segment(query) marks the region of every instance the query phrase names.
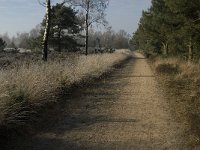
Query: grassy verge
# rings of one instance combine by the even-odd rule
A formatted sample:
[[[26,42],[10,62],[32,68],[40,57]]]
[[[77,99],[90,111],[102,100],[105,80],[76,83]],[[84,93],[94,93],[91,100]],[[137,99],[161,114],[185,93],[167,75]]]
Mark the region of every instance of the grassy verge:
[[[177,120],[178,121],[185,127],[185,135],[187,138],[188,145],[189,144],[195,148],[200,145],[200,125],[199,127],[200,121],[200,64],[192,63],[187,62],[176,58],[158,58],[158,57],[151,60],[153,62],[153,66],[157,74],[158,74],[160,83],[164,84],[165,89],[167,90],[170,107],[172,108],[172,112]]]
[[[96,78],[102,75],[102,74],[111,70],[113,66],[128,58],[130,56],[130,52],[126,50],[119,50],[112,54],[90,55],[88,56],[78,55],[56,59],[50,61],[46,63],[38,61],[27,61],[29,62],[21,61],[15,63],[7,69],[0,69],[0,74],[0,128],[12,128],[25,126],[29,124],[32,120],[31,116],[38,113],[36,108],[40,106],[44,106],[50,102],[57,100],[57,94],[61,92],[63,88],[66,89],[70,88],[73,84],[77,84],[82,83],[82,81],[88,80],[92,78]]]

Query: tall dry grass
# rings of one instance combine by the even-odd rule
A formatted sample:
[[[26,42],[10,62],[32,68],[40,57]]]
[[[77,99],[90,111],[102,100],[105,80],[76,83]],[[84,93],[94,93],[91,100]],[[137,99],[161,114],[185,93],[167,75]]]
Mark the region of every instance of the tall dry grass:
[[[178,121],[182,123],[182,124],[185,128],[185,132],[187,139],[187,143],[188,143],[194,147],[195,147],[200,144],[200,125],[199,127],[200,121],[200,63],[186,62],[188,61],[181,60],[177,58],[155,58],[153,62],[154,66],[154,67],[160,78],[159,79],[160,83],[165,85],[164,86],[166,91],[170,106],[172,109],[172,113]]]
[[[157,73],[165,75],[173,75],[174,79],[177,80],[187,80],[191,82],[192,83],[197,84],[195,83],[200,84],[200,63],[197,63],[189,62],[176,58],[156,58],[154,61],[154,66]]]
[[[111,54],[105,54],[84,56],[82,55],[68,57],[65,59],[58,59],[52,60],[46,63],[39,61],[31,62],[23,62],[17,63],[9,69],[4,69],[0,70],[0,126],[10,126],[21,125],[26,124],[26,122],[29,118],[30,113],[35,113],[30,107],[34,105],[43,104],[51,100],[57,98],[53,98],[55,95],[55,91],[61,87],[69,88],[72,84],[81,82],[82,80],[86,80],[90,78],[101,76],[105,72],[111,69],[116,64],[124,60],[130,56],[130,52],[127,50],[119,50]]]

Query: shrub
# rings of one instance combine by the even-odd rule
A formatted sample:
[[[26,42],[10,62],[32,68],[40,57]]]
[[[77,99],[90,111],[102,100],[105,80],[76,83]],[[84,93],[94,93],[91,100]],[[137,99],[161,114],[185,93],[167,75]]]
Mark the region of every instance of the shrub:
[[[163,63],[158,65],[157,64],[156,71],[157,73],[162,74],[177,74],[179,71],[179,66],[176,64]]]

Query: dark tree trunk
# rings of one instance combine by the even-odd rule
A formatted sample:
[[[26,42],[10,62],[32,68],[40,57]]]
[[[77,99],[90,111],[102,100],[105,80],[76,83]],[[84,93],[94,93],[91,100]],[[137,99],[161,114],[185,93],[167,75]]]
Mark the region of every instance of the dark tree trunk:
[[[162,43],[164,52],[165,57],[166,55],[167,57],[169,52],[168,51],[168,44],[166,43]]]
[[[61,52],[61,29],[59,29],[58,36],[58,52]]]
[[[89,9],[90,5],[88,0],[87,5],[87,9],[86,18],[85,23],[86,21],[86,29],[85,42],[85,55],[88,55],[88,43],[89,33],[88,29],[89,31],[89,25],[88,21],[89,17]]]
[[[188,51],[189,49],[188,54],[188,61],[192,61],[193,57],[193,48],[192,41],[192,37],[190,37],[189,42],[188,48],[189,47]]]
[[[49,38],[50,26],[50,18],[51,8],[51,4],[50,0],[46,0],[46,22],[45,29],[43,37],[43,55],[42,57],[44,61],[47,61],[48,53],[48,42]]]
[[[89,35],[88,30],[88,26],[86,29],[86,35],[85,39],[86,37],[85,42],[85,54],[88,55],[88,40],[89,36],[88,33]]]

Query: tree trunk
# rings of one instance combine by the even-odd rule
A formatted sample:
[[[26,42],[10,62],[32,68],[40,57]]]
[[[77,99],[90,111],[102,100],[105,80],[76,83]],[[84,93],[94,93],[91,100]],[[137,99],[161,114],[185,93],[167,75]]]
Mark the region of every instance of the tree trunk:
[[[43,57],[42,57],[44,61],[47,61],[48,53],[48,43],[50,28],[50,18],[51,8],[51,4],[50,0],[46,0],[46,22],[45,29],[43,37]]]
[[[58,52],[61,52],[61,29],[59,29],[58,36]]]
[[[88,27],[86,27],[86,31],[85,44],[85,54],[88,55],[88,37],[89,39],[88,31]]]
[[[85,21],[86,25],[85,30],[86,30],[85,41],[85,54],[88,55],[88,45],[89,31],[89,25],[88,21],[89,17],[89,6],[90,8],[89,4],[89,0],[87,3],[87,7],[86,20]]]
[[[164,51],[164,55],[167,56],[168,56],[168,44],[166,43],[162,43]]]
[[[190,37],[189,42],[188,48],[189,47],[188,51],[189,49],[188,54],[188,61],[192,61],[193,57],[193,48],[192,41],[192,37]]]

